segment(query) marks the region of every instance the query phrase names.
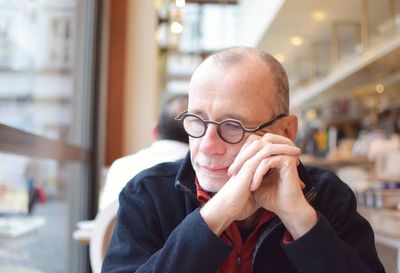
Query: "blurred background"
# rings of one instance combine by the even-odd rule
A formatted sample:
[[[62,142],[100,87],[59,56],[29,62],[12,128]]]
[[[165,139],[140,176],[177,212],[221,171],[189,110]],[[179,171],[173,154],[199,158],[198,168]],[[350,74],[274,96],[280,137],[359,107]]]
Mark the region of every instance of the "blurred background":
[[[303,149],[302,162],[333,170],[355,191],[360,211],[370,222],[375,231],[379,253],[388,273],[400,272],[400,140],[400,0],[147,0],[0,0],[0,273],[60,273],[91,272],[88,243],[72,238],[78,222],[96,218],[108,167],[117,158],[137,152],[151,143],[151,128],[156,121],[162,99],[169,94],[185,94],[193,71],[208,55],[222,48],[237,45],[257,47],[275,56],[289,72],[291,112],[299,116],[300,126],[297,144]]]

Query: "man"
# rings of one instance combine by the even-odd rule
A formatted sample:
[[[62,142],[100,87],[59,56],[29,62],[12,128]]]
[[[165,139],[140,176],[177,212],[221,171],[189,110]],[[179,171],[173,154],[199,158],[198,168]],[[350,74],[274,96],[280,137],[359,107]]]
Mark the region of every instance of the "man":
[[[139,172],[162,162],[174,161],[183,158],[186,154],[188,150],[188,137],[181,125],[175,118],[182,111],[187,108],[187,95],[173,95],[166,99],[162,106],[157,124],[152,128],[152,136],[155,141],[147,148],[141,150],[134,154],[117,159],[111,165],[107,175],[103,192],[99,208],[103,209],[112,202],[117,199],[120,192],[127,182]]]
[[[178,163],[161,164],[140,174],[132,180],[120,195],[120,207],[115,228],[103,267],[103,272],[222,273],[243,272],[296,273],[323,273],[327,272],[344,273],[371,273],[384,272],[375,250],[373,233],[368,223],[357,213],[355,199],[351,190],[332,173],[314,168],[304,167],[298,160],[300,150],[293,144],[297,131],[297,117],[288,114],[289,104],[288,80],[283,67],[270,55],[256,49],[235,47],[216,53],[204,61],[193,74],[190,84],[188,110],[178,116],[189,136],[190,156]]]

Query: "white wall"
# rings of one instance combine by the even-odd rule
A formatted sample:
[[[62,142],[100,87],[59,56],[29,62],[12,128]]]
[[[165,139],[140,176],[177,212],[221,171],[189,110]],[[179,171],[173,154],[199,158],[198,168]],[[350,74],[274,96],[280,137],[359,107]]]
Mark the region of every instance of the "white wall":
[[[127,62],[125,92],[124,119],[123,123],[124,131],[123,154],[131,154],[142,148],[147,146],[152,142],[151,135],[151,128],[156,118],[157,97],[158,79],[158,71],[157,46],[155,38],[156,21],[156,15],[153,1],[128,1],[128,15]]]

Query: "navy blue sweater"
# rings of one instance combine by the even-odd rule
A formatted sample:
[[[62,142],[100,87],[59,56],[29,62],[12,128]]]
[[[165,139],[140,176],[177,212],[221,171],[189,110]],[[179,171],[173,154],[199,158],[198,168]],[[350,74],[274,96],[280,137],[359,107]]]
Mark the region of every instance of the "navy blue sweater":
[[[163,163],[142,172],[130,181],[122,191],[119,198],[120,206],[117,216],[115,229],[102,268],[102,273],[216,273],[221,264],[233,249],[211,231],[199,213],[199,204],[196,198],[194,179],[195,175],[188,155],[185,159],[174,163]],[[377,256],[372,229],[366,220],[357,213],[354,195],[349,187],[338,179],[332,172],[300,165],[298,169],[300,177],[305,184],[305,196],[318,212],[319,218],[317,224],[305,235],[289,244],[283,244],[282,240],[285,229],[278,217],[266,224],[257,241],[253,259],[253,273],[383,273],[384,269]]]

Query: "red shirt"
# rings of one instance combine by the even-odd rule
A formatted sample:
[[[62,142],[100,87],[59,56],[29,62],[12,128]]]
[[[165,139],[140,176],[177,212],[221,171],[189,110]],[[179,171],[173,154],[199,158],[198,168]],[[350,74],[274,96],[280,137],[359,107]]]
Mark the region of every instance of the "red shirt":
[[[239,229],[236,223],[234,222],[225,230],[221,236],[222,241],[223,240],[234,248],[228,257],[224,262],[220,268],[220,273],[250,273],[252,268],[252,260],[253,254],[258,236],[261,230],[262,225],[275,217],[273,213],[265,210],[261,216],[255,228],[251,232],[249,236],[245,242],[243,242]],[[195,178],[196,190],[197,194],[197,198],[203,205],[211,198],[208,192],[201,188],[198,182],[197,178]]]

